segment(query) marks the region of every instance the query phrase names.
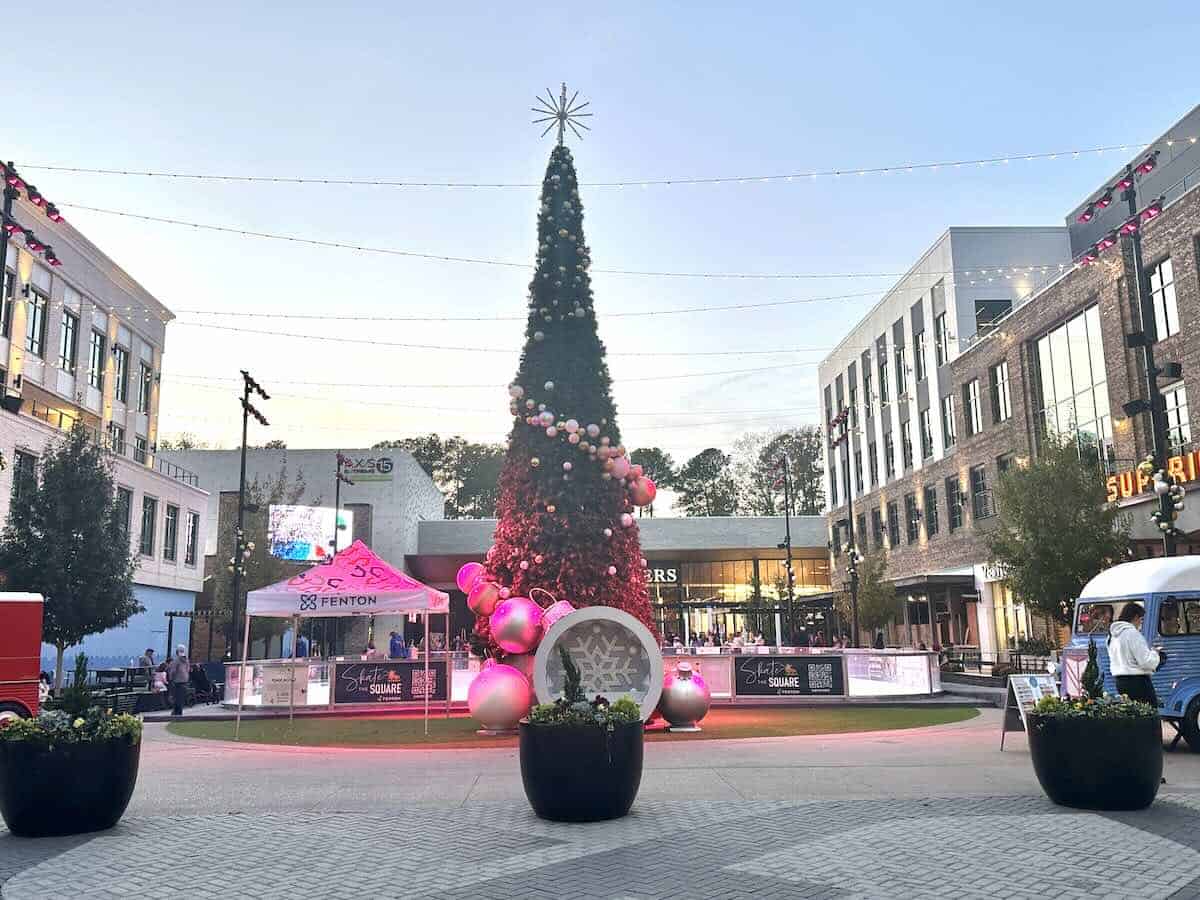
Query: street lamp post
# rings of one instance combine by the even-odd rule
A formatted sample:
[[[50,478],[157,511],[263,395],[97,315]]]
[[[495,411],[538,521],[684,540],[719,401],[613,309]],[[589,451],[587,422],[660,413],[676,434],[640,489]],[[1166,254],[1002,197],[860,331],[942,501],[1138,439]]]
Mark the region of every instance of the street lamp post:
[[[850,472],[849,425],[849,407],[843,407],[837,416],[829,422],[831,450],[836,450],[838,445],[844,445],[845,449],[843,467],[847,514],[846,523],[848,541],[847,570],[850,581],[852,624],[851,638],[853,647],[857,649],[860,645],[859,612],[858,607],[858,557],[856,548],[854,528],[854,515],[852,501],[852,484]]]
[[[246,370],[241,370],[243,381],[243,394],[241,400],[243,419],[237,517],[234,552],[231,562],[233,577],[229,645],[232,649],[232,658],[238,658],[238,623],[241,588],[246,560],[252,549],[245,540],[244,528],[248,423],[251,415],[264,426],[269,426],[268,420],[250,403],[251,393],[256,393],[264,400],[270,400],[269,396]]]
[[[794,618],[794,574],[792,558],[792,544],[790,532],[791,497],[790,472],[790,461],[785,454],[776,465],[783,469],[782,477],[784,492],[785,540],[777,546],[785,551],[786,555],[785,569],[787,578],[786,608],[788,641],[794,642],[795,623]]]

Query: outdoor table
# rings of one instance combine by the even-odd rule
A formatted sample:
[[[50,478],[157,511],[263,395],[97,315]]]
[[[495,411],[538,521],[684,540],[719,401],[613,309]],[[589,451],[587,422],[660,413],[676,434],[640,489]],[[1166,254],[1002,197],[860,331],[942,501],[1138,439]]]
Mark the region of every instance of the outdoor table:
[[[96,682],[99,687],[120,687],[125,683],[126,677],[126,670],[123,668],[108,668],[94,670]]]

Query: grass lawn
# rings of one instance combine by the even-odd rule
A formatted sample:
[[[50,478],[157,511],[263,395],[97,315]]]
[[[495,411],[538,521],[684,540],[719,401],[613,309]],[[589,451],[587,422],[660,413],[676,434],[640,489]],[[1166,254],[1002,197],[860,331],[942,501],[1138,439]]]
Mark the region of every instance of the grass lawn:
[[[703,732],[688,734],[647,733],[648,740],[700,740],[828,734],[913,728],[959,722],[978,716],[976,708],[915,706],[911,707],[765,708],[716,708],[702,721]],[[241,739],[246,742],[299,746],[452,747],[501,747],[517,745],[514,736],[476,736],[477,722],[464,715],[430,718],[430,734],[425,736],[423,719],[406,715],[388,717],[298,718],[290,724],[286,719],[250,719],[242,722]],[[181,736],[219,740],[233,740],[233,721],[186,721],[169,723],[168,731]]]

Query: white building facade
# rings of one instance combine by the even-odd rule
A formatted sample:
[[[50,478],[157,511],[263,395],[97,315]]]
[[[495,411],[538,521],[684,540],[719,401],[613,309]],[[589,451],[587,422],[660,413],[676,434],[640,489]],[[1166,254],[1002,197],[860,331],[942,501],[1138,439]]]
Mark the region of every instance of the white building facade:
[[[87,638],[80,647],[67,649],[68,659],[79,649],[88,654],[94,666],[126,664],[148,647],[166,652],[167,611],[192,611],[203,582],[203,514],[209,500],[195,476],[158,458],[156,451],[159,391],[166,325],[174,315],[70,224],[51,221],[23,196],[14,205],[13,216],[53,248],[62,265],[52,269],[15,239],[9,241],[0,306],[0,449],[9,465],[0,475],[0,521],[7,518],[15,478],[35,473],[47,447],[78,421],[109,451],[131,545],[137,552],[134,594],[145,609],[125,625]],[[187,643],[188,620],[175,620],[174,643]],[[51,648],[43,647],[43,664],[55,657]]]

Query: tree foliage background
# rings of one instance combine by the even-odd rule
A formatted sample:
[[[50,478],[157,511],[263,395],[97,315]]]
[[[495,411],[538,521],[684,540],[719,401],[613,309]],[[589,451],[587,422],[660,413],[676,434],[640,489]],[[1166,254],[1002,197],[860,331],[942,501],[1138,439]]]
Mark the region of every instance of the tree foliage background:
[[[144,611],[133,596],[132,583],[137,557],[132,547],[131,522],[141,521],[137,511],[128,510],[130,521],[116,496],[111,460],[80,423],[59,441],[48,447],[40,462],[41,478],[15,472],[9,516],[0,537],[0,569],[6,573],[10,590],[37,592],[44,596],[43,638],[57,648],[55,689],[61,688],[64,650],[92,635],[123,624],[134,614]]]
[[[733,444],[733,471],[738,489],[738,512],[743,515],[768,516],[783,514],[785,501],[781,462],[786,456],[791,484],[793,515],[820,515],[824,505],[824,495],[821,458],[822,436],[818,426],[802,426],[796,428],[773,432],[747,432]]]
[[[732,467],[732,457],[716,448],[708,448],[695,455],[680,468],[674,481],[676,494],[675,507],[688,516],[732,516],[738,514],[739,491]]]
[[[860,644],[868,645],[874,632],[903,617],[902,602],[893,584],[886,579],[887,564],[886,555],[878,551],[866,555],[859,564],[858,612],[860,631]],[[837,601],[839,612],[849,628],[853,613],[849,590],[839,593]]]
[[[448,436],[444,439],[434,432],[426,435],[376,443],[374,449],[401,449],[411,453],[422,468],[434,481],[446,498],[445,517],[449,519],[476,518],[489,518],[495,516],[500,472],[504,461],[504,448],[501,444],[475,443],[458,436]]]
[[[1118,507],[1107,502],[1103,473],[1095,457],[1082,458],[1073,441],[1047,435],[1036,458],[1026,466],[1014,466],[1000,479],[996,491],[998,518],[996,528],[986,536],[991,557],[1008,568],[1007,582],[1018,599],[1061,623],[1069,623],[1074,601],[1090,578],[1125,558],[1129,544],[1128,528],[1121,526]]]

